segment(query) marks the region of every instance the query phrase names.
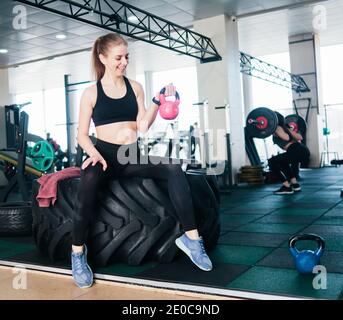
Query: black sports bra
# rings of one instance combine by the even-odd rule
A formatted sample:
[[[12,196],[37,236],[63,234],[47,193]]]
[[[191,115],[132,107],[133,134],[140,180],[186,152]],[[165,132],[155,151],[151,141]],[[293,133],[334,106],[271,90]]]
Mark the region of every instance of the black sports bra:
[[[104,92],[100,79],[97,83],[97,100],[92,112],[92,118],[95,126],[98,126],[117,122],[130,121],[136,121],[137,116],[138,112],[138,107],[135,94],[128,79],[124,75],[124,79],[126,87],[126,94],[122,98],[116,99],[108,97]]]

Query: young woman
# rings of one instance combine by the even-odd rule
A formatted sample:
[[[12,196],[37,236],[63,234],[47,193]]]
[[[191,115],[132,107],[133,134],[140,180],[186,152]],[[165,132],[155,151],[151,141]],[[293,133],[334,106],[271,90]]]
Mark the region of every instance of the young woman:
[[[93,274],[87,262],[87,252],[86,243],[88,229],[94,214],[96,191],[101,183],[120,177],[146,177],[167,180],[169,195],[185,233],[175,241],[176,245],[187,254],[194,264],[198,266],[201,270],[208,271],[212,270],[212,264],[204,249],[203,241],[198,232],[194,216],[190,190],[186,177],[179,164],[156,162],[157,157],[144,156],[140,154],[137,142],[137,131],[145,133],[154,121],[160,104],[158,92],[155,96],[152,105],[146,110],[144,106],[144,92],[142,86],[137,82],[125,77],[125,71],[129,61],[128,45],[124,38],[114,33],[110,33],[97,39],[93,46],[92,56],[93,68],[98,82],[84,91],[81,99],[77,140],[89,157],[82,163],[81,178],[77,195],[76,216],[73,222],[72,271],[74,280],[78,286],[83,288],[92,286],[93,280]],[[97,137],[96,146],[92,143],[89,137],[89,129],[91,118],[95,124]],[[165,95],[170,96],[175,94],[176,88],[171,85],[167,85]],[[126,150],[130,151],[129,161],[122,161]],[[130,156],[137,153],[138,157]]]
[[[301,191],[301,187],[297,180],[297,176],[300,163],[307,163],[309,159],[310,155],[309,149],[305,145],[301,143],[303,137],[285,124],[284,118],[280,113],[276,112],[278,119],[278,125],[276,130],[273,135],[273,142],[286,152],[274,156],[268,160],[269,169],[278,176],[283,185],[273,193],[279,195],[288,194],[292,194],[295,192]]]

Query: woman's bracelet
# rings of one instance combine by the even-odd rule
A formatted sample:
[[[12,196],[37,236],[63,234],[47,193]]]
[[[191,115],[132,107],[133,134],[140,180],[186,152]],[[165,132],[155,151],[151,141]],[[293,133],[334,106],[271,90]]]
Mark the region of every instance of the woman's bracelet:
[[[159,106],[161,105],[161,102],[154,97],[152,99],[153,103],[154,103]]]

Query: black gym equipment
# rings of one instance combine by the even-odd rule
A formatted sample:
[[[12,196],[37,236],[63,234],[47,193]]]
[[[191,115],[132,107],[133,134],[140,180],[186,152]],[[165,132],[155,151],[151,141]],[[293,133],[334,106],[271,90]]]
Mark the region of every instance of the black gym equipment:
[[[341,159],[335,159],[331,160],[331,165],[336,165],[334,166],[341,165],[343,164],[343,160]]]
[[[26,148],[28,121],[28,116],[25,112],[21,112],[19,121],[14,122],[19,124],[15,131],[16,135],[15,143],[12,146],[10,145],[2,149],[2,151],[14,151],[18,153],[18,157],[17,172],[13,178],[9,182],[5,189],[1,191],[0,198],[0,202],[6,202],[8,196],[11,191],[18,185],[23,201],[29,201],[29,195],[26,184],[25,177]],[[19,117],[19,108],[13,106],[14,112]]]
[[[292,114],[285,117],[285,124],[292,128],[293,131],[301,134],[303,138],[307,135],[306,134],[307,125],[304,119],[300,116],[296,114]]]
[[[44,172],[51,172],[53,160],[53,153],[47,142],[43,141],[44,139],[38,136],[28,133],[28,125],[29,117],[27,113],[23,111],[20,112],[20,108],[24,105],[12,105],[8,106],[2,107],[0,109],[5,109],[6,117],[0,119],[6,121],[0,126],[6,128],[7,138],[4,140],[0,150],[0,159],[16,166],[16,173],[13,175],[8,184],[0,194],[0,202],[6,202],[9,195],[18,185],[19,191],[23,201],[28,203],[30,200],[30,196],[26,179],[26,172],[30,173],[36,176],[40,176],[44,174]],[[32,148],[28,148],[27,142],[32,142],[36,143]]]
[[[32,231],[32,212],[31,205],[29,201],[30,196],[28,191],[27,182],[25,178],[25,170],[34,173],[38,170],[26,164],[26,141],[28,137],[27,129],[28,125],[28,115],[24,112],[20,112],[20,107],[25,105],[8,105],[0,108],[1,133],[0,138],[0,160],[6,162],[4,168],[10,168],[8,164],[17,166],[15,170],[11,168],[11,172],[8,185],[0,192],[0,236],[20,236],[31,235]],[[6,202],[8,195],[18,185],[23,202]]]
[[[278,121],[278,125],[282,127],[285,125],[285,120],[284,116],[280,113],[274,110],[275,114],[277,115]]]
[[[7,105],[0,108],[0,150],[8,149],[12,149],[16,150],[18,148],[19,126],[19,114],[20,110],[18,105]]]
[[[297,116],[301,117],[305,122],[307,128],[308,119],[309,117],[309,113],[312,108],[312,99],[310,98],[298,98],[293,100],[293,104],[294,112]],[[306,145],[306,128],[305,131],[303,133],[303,138],[302,143]],[[306,113],[302,112],[303,117],[300,116],[299,111],[301,109],[306,109]],[[303,104],[301,103],[303,102],[308,104],[305,106],[300,107],[299,104]]]
[[[246,126],[248,135],[255,138],[263,139],[268,137],[274,133],[277,127],[278,123],[278,118],[274,111],[264,107],[260,107],[253,110],[248,114],[246,122]]]
[[[308,121],[309,114],[311,107],[312,109],[312,99],[310,98],[298,98],[293,100],[293,106],[295,113],[295,114],[299,116],[299,111],[300,107],[298,105],[301,101],[305,101],[307,104],[306,108],[305,106],[306,111],[304,120],[305,120],[306,124]],[[305,108],[300,108],[303,109]]]
[[[247,127],[244,128],[245,144],[245,149],[251,165],[256,166],[261,165],[261,163],[262,163],[257,150],[256,146],[254,142],[253,137],[250,136],[247,130]]]
[[[250,137],[264,139],[268,137],[274,133],[278,125],[283,126],[283,123],[290,128],[295,132],[300,133],[303,137],[306,135],[306,131],[307,127],[306,122],[302,117],[297,114],[287,115],[289,116],[283,117],[279,112],[270,110],[269,108],[261,107],[253,110],[249,113],[247,117],[246,124],[247,132]]]
[[[104,266],[112,262],[122,262],[132,265],[138,265],[145,261],[157,261],[163,263],[171,262],[176,255],[178,250],[174,242],[182,231],[173,206],[168,196],[167,185],[157,180],[138,178],[115,179],[98,190],[98,199],[88,239],[89,257],[95,265]],[[72,219],[75,214],[75,204],[79,178],[71,178],[59,182],[58,187],[57,199],[54,205],[47,208],[39,207],[35,197],[40,189],[37,181],[33,186],[33,233],[35,241],[40,252],[54,261],[62,259],[70,259]],[[219,195],[216,176],[206,176],[202,170],[187,170],[186,176],[190,186],[196,220],[200,234],[204,237],[205,246],[208,251],[216,245],[220,232],[219,209]]]

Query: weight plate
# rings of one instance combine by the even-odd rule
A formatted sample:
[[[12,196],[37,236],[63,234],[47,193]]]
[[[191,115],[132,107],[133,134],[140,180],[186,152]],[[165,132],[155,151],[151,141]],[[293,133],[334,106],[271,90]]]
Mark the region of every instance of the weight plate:
[[[306,132],[307,126],[306,122],[302,117],[295,114],[292,114],[285,117],[285,123],[294,128],[294,131],[299,133],[304,136]]]
[[[35,168],[40,171],[43,172],[47,171],[52,166],[54,159],[54,152],[52,146],[48,142],[43,140],[38,142],[33,146],[29,155]]]
[[[277,116],[274,111],[264,107],[260,107],[251,111],[248,115],[246,123],[247,131],[249,136],[262,139],[266,138],[274,133],[277,127],[278,121]]]

